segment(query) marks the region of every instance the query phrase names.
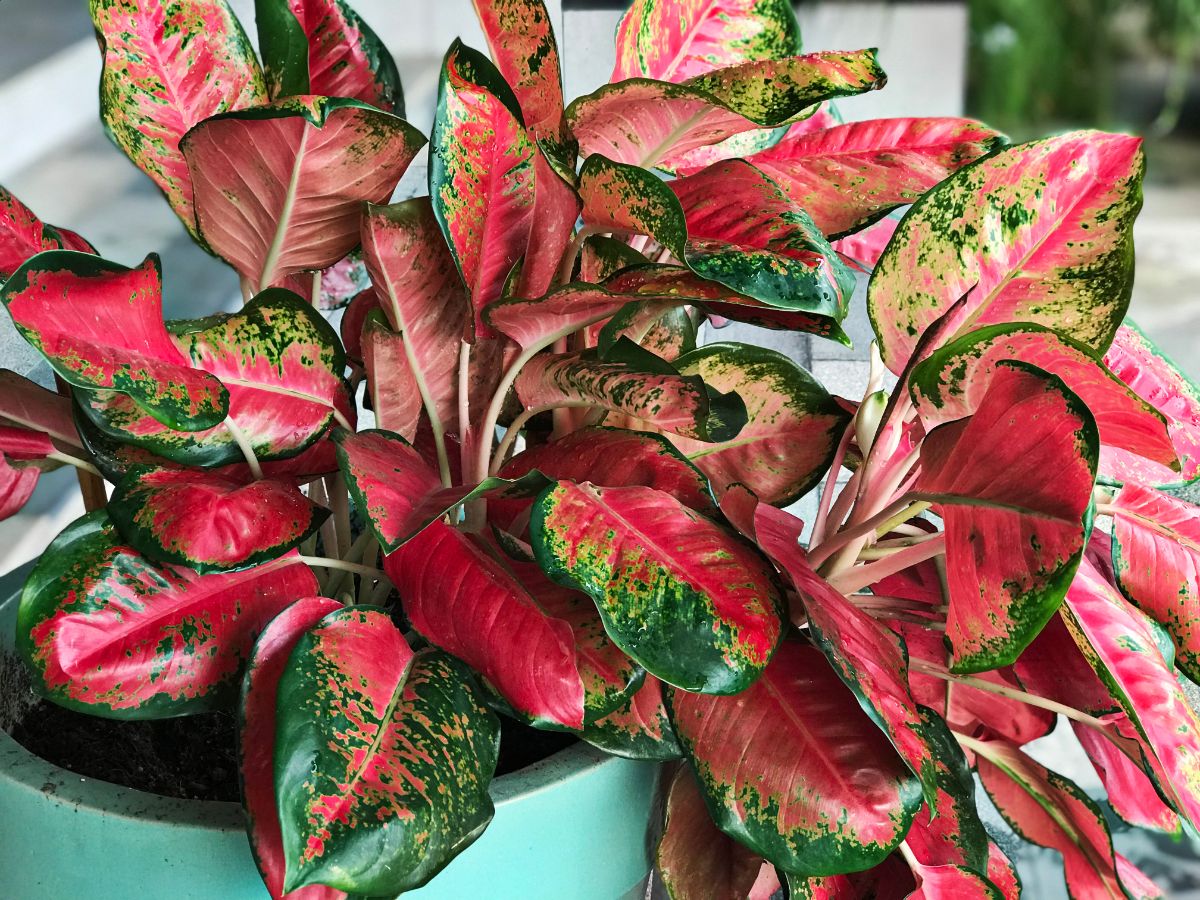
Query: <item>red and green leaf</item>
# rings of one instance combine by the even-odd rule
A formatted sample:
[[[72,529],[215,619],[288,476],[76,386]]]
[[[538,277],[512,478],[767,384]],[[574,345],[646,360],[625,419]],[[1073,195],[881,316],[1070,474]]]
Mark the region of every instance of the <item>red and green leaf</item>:
[[[1131,825],[1177,835],[1181,832],[1181,823],[1178,815],[1163,802],[1153,781],[1139,765],[1135,763],[1101,733],[1079,722],[1071,722],[1076,737],[1091,761],[1104,786],[1109,805],[1121,819]]]
[[[1099,352],[1107,347],[1122,320],[1130,297],[1133,277],[1133,222],[1140,207],[1144,161],[1138,137],[1077,132],[1005,148],[967,167],[924,195],[908,212],[875,269],[868,293],[868,308],[885,363],[896,373],[903,369],[922,334],[969,291],[964,312],[971,328],[1020,320],[1048,326]]]
[[[733,484],[741,484],[755,493],[762,502],[781,506],[792,502],[812,488],[827,470],[850,416],[812,376],[781,354],[768,349],[739,344],[709,344],[677,359],[674,363],[682,375],[696,375],[713,388],[724,393],[737,393],[746,405],[748,421],[734,438],[718,443],[702,443],[674,437],[674,445],[706,475],[718,497]]]
[[[992,325],[975,331],[939,349],[913,369],[908,379],[909,389],[926,429],[970,415],[986,392],[999,362],[1008,359],[1022,360],[1056,376],[1087,406],[1095,419],[1102,445],[1130,452],[1164,467],[1179,465],[1164,416],[1136,394],[1098,360],[1089,348],[1042,326],[1025,323]]]
[[[708,387],[699,377],[679,375],[670,365],[661,360],[651,369],[640,356],[630,362],[598,359],[594,353],[578,354],[545,354],[534,357],[522,369],[515,382],[516,393],[527,409],[572,406],[594,407],[639,420],[650,420],[662,431],[704,441],[720,441],[734,437],[746,422],[745,405],[736,394],[725,394]]]
[[[395,63],[383,42],[349,5],[341,0],[255,0],[256,21],[267,83],[272,99],[301,95],[353,98],[403,116],[404,106],[400,77]]]
[[[621,270],[631,266],[648,264],[647,258],[623,241],[602,234],[586,236],[581,248],[579,262],[578,280],[586,283],[597,284],[602,283]]]
[[[1166,417],[1168,430],[1180,463],[1179,471],[1110,447],[1102,448],[1100,473],[1105,480],[1121,482],[1132,479],[1155,487],[1194,482],[1200,475],[1200,388],[1131,322],[1127,321],[1118,330],[1104,357],[1104,363],[1119,379]]]
[[[611,84],[572,102],[566,110],[568,124],[584,158],[598,152],[616,161],[649,168],[660,165],[667,168],[694,149],[715,144],[735,135],[798,120],[829,98],[854,95],[881,88],[887,80],[872,50],[818,53],[745,63],[699,75],[680,85],[637,77]]]
[[[595,285],[583,283],[570,283],[557,288],[542,296],[532,299],[517,297],[503,299],[488,306],[484,311],[484,320],[494,328],[514,340],[528,353],[549,346],[558,339],[593,324],[607,320],[628,304],[640,302],[640,297],[612,293]],[[654,302],[660,298],[646,297],[645,302]]]
[[[1165,657],[1153,624],[1131,606],[1092,564],[1085,559],[1063,605],[1065,621],[1080,650],[1131,721],[1146,750],[1158,761],[1157,776],[1167,782],[1163,787],[1175,797],[1178,812],[1194,824],[1200,821],[1200,717],[1189,703],[1169,658]]]
[[[85,253],[50,250],[26,262],[4,284],[0,294],[18,330],[64,380],[76,387],[114,392],[127,396],[136,412],[158,425],[195,431],[218,425],[227,415],[230,399],[224,386],[211,374],[196,370],[170,336],[162,320],[161,270],[158,256],[151,254],[139,267],[130,269]]]
[[[620,161],[614,161],[599,153],[594,153],[585,160],[579,175],[579,194],[583,202],[582,217],[585,226],[596,232],[611,232],[649,236],[682,260],[688,232],[683,209],[667,184],[647,169]]]
[[[1016,867],[998,845],[989,840],[988,851],[988,859],[986,875],[991,883],[998,888],[1004,900],[1020,900],[1022,893],[1022,885]]]
[[[952,648],[951,667],[955,672],[985,671],[1012,663],[1058,608],[1082,556],[1090,528],[1090,504],[1098,454],[1098,437],[1092,414],[1057,378],[1021,362],[1000,363],[976,410],[969,418],[938,427],[925,438],[921,451],[921,472],[914,487],[914,495],[933,502],[944,521],[949,598],[946,634]]]
[[[261,628],[296,598],[315,595],[318,585],[310,570],[289,555],[261,567],[204,576],[186,568],[156,565],[122,541],[106,512],[96,511],[73,522],[50,544],[27,581],[18,613],[17,646],[51,700],[68,708],[111,718],[139,719],[175,716],[224,705]]]
[[[487,40],[492,59],[517,98],[525,124],[536,138],[561,142],[565,138],[562,82],[559,55],[550,14],[543,0],[473,0],[474,7]]]
[[[1113,566],[1120,589],[1137,607],[1169,631],[1177,651],[1176,664],[1192,681],[1200,681],[1200,507],[1128,481],[1112,501],[1113,525]]]
[[[639,77],[679,82],[711,70],[744,62],[778,58],[798,53],[801,46],[800,31],[790,4],[784,0],[635,0],[620,22],[617,33],[617,60],[610,81]]]
[[[756,882],[762,863],[761,858],[719,830],[710,816],[691,767],[685,764],[677,767],[666,789],[663,830],[655,854],[655,867],[662,886],[671,900],[744,900]]]
[[[988,742],[977,757],[977,768],[981,782],[1004,819],[1024,839],[1062,854],[1068,890],[1073,898],[1127,900],[1117,871],[1111,837],[1102,813],[1093,801],[1071,781],[1041,765],[1015,747],[1002,742]]]
[[[75,428],[69,398],[55,393],[8,369],[0,369],[0,423],[45,435],[53,440],[78,447],[83,445]]]
[[[326,509],[316,506],[290,481],[231,477],[217,472],[180,469],[133,470],[116,487],[106,509],[128,544],[149,560],[186,566],[202,574],[260,564],[279,557],[314,533],[329,515]]]
[[[901,842],[921,804],[920,784],[817,649],[792,640],[784,642],[761,677],[737,696],[727,697],[673,691],[669,702],[674,726],[696,770],[709,810],[720,829],[785,871],[816,876],[866,870],[884,860]]]
[[[285,862],[274,777],[274,755],[276,739],[276,704],[279,679],[297,642],[325,616],[342,607],[337,601],[319,597],[297,600],[273,619],[259,636],[248,662],[242,684],[239,747],[244,806],[251,848],[264,883],[273,900],[280,900],[284,893]],[[344,900],[344,892],[318,885],[291,893],[288,900]]]
[[[414,654],[386,613],[369,607],[333,611],[298,639],[278,680],[275,783],[286,868],[284,890],[322,883],[349,893],[392,896],[425,884],[482,833],[495,813],[488,789],[498,758],[499,726],[465,664],[431,647]]]
[[[681,758],[683,753],[664,702],[664,686],[659,679],[647,673],[641,686],[617,709],[594,721],[585,723],[581,738],[612,755],[633,759],[667,761]]]
[[[268,100],[264,80],[252,46],[225,0],[88,0],[103,59],[100,87],[100,114],[110,138],[163,191],[175,212],[194,236],[198,235],[193,198],[193,178],[179,144],[190,128],[215,115],[264,103]]]
[[[491,331],[478,320],[483,307],[501,298],[508,274],[527,251],[530,240],[535,202],[536,145],[525,130],[516,98],[495,66],[483,55],[455,41],[443,64],[430,150],[429,187],[434,212],[466,285],[475,314],[475,328],[488,337]]]
[[[297,272],[325,268],[338,262],[359,243],[359,223],[363,202],[386,203],[409,164],[425,142],[424,136],[402,119],[355,99],[308,96],[279,100],[270,105],[211,117],[190,130],[181,143],[194,186],[197,221],[200,233],[209,246],[260,291]]]
[[[516,576],[477,536],[469,535],[437,521],[385,559],[385,569],[403,599],[404,610],[415,629],[430,642],[465,661],[491,684],[517,712],[544,727],[579,730],[584,724],[584,686],[577,666],[574,634],[568,623],[547,613]]]
[[[229,416],[260,460],[282,460],[296,456],[314,445],[335,418],[347,422],[355,415],[344,380],[345,356],[335,333],[320,313],[291,292],[281,289],[267,289],[237,313],[176,323],[171,338],[197,372],[217,377],[229,394]],[[214,466],[243,459],[231,430],[223,423],[204,431],[179,432],[156,421],[125,396],[102,390],[78,397],[82,411],[102,432],[180,464]]]
[[[854,275],[839,258],[808,215],[769,178],[742,159],[718,163],[696,175],[674,181],[670,185],[684,210],[690,242],[683,259],[694,272],[768,305],[841,320],[845,316],[854,286]]]
[[[996,132],[975,121],[956,118],[896,118],[849,123],[788,139],[747,157],[748,161],[779,185],[795,203],[808,213],[820,231],[831,238],[854,232],[880,218],[898,206],[910,204],[961,167],[989,153],[1005,141]]]
[[[782,600],[769,566],[752,548],[665,492],[645,487],[602,488],[562,481],[546,490],[534,504],[530,526],[531,544],[539,564],[554,580],[586,592],[595,601],[612,641],[650,672],[666,682],[691,690],[728,694],[743,690],[762,672],[782,637]]]
[[[94,253],[95,249],[83,239],[73,233],[44,223],[21,201],[0,185],[0,284],[9,277],[28,259],[44,250],[63,249]]]
[[[908,686],[908,668],[905,650],[899,638],[862,610],[858,609],[812,569],[799,542],[804,523],[788,513],[760,503],[754,515],[755,536],[760,546],[786,574],[801,597],[813,638],[847,687],[855,694],[864,710],[888,736],[900,755],[920,779],[927,803],[935,802],[937,795],[937,772],[934,759],[923,736],[922,716]]]
[[[380,372],[387,391],[399,402],[386,405],[393,410],[403,408],[406,412],[380,424],[412,440],[422,406],[437,418],[439,429],[457,430],[457,385],[458,341],[467,329],[470,313],[469,300],[428,198],[418,198],[386,207],[369,206],[362,222],[362,242],[369,273],[381,297],[381,305],[397,338],[383,335],[380,343],[391,349],[386,358],[392,363]],[[378,390],[373,388],[372,394],[378,401]]]
[[[997,887],[980,874],[961,866],[949,865],[930,866],[919,863],[911,867],[918,886],[916,890],[906,896],[912,900],[1003,900],[1003,896]]]

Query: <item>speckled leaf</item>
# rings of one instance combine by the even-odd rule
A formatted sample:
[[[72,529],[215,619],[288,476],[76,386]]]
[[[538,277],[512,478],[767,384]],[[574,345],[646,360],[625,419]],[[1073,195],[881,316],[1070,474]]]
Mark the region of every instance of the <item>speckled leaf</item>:
[[[670,159],[670,171],[677,176],[693,174],[719,161],[736,158],[744,158],[776,145],[782,141],[821,131],[844,123],[840,115],[836,113],[832,101],[818,105],[816,109],[794,123],[776,128],[764,128],[756,131],[742,132],[716,144],[699,147]]]
[[[379,424],[411,440],[415,435],[417,418],[422,407],[436,417],[439,429],[457,430],[457,383],[458,341],[467,328],[470,314],[467,294],[438,225],[429,198],[417,198],[386,207],[368,206],[362,222],[362,242],[369,273],[381,296],[382,306],[397,340],[385,341],[395,352],[387,354],[394,363],[385,369],[388,390],[407,402],[408,414]]]
[[[1006,148],[958,172],[922,197],[908,212],[875,269],[868,295],[868,308],[885,362],[895,372],[901,372],[924,331],[967,292],[966,324],[973,327],[1023,320],[1049,326],[1098,351],[1106,348],[1120,324],[1129,301],[1133,277],[1133,221],[1141,205],[1141,184],[1144,162],[1139,138],[1093,132],[1077,132]]]
[[[684,210],[690,242],[683,259],[694,272],[771,306],[842,320],[855,284],[852,272],[838,257],[806,212],[785,195],[779,186],[744,160],[720,162],[696,175],[674,181],[670,185]]]
[[[582,283],[571,283],[555,289],[546,295],[533,299],[519,297],[507,298],[489,305],[484,311],[484,318],[491,326],[514,340],[525,350],[530,351],[550,346],[556,340],[595,323],[606,320],[629,303],[639,301],[638,297],[611,293],[595,285]],[[646,297],[648,303],[662,298]]]
[[[798,53],[801,47],[800,31],[790,4],[784,0],[635,0],[622,18],[617,31],[617,58],[610,82],[639,76],[678,82],[713,69],[743,62],[776,58]]]
[[[889,737],[897,751],[921,781],[927,804],[936,802],[938,790],[936,764],[924,737],[922,715],[909,690],[907,657],[902,643],[894,633],[855,606],[813,570],[799,542],[804,523],[786,512],[761,503],[755,510],[754,527],[758,544],[787,575],[800,596],[813,638],[842,680],[858,699],[864,710]]]
[[[701,473],[678,453],[664,437],[652,433],[611,428],[586,428],[570,433],[555,441],[529,448],[515,456],[502,467],[498,474],[507,479],[519,479],[535,469],[552,479],[585,482],[605,487],[646,486],[669,493],[691,509],[714,514],[715,509],[707,482]],[[527,501],[502,499],[488,502],[489,520],[503,528],[510,528],[532,504]]]
[[[156,424],[195,431],[223,422],[231,402],[225,388],[213,375],[194,369],[164,327],[162,316],[161,271],[158,256],[153,254],[133,270],[85,253],[50,250],[26,262],[4,284],[0,294],[18,330],[65,381],[80,388],[119,392],[136,402],[129,404]]]
[[[726,697],[672,691],[669,704],[675,729],[695,767],[711,815],[722,830],[786,871],[811,875],[828,875],[867,869],[882,861],[900,844],[921,804],[921,786],[817,649],[793,640],[784,642],[761,677],[738,696]]]
[[[400,78],[395,62],[383,42],[349,5],[341,0],[255,0],[257,29],[267,82],[272,98],[300,95],[313,95],[354,98],[388,111],[404,115],[404,104]]]
[[[670,363],[674,363],[679,357],[696,349],[698,334],[697,318],[688,307],[678,305],[676,297],[668,301],[638,302],[624,306],[597,333],[596,344],[600,355],[605,356],[625,338]]]
[[[1065,621],[1080,650],[1133,723],[1144,744],[1161,765],[1160,776],[1165,778],[1179,805],[1178,811],[1194,824],[1200,823],[1200,718],[1187,699],[1169,659],[1164,656],[1152,623],[1132,607],[1089,561],[1084,560],[1063,606]]]
[[[979,753],[977,768],[981,782],[999,811],[1011,827],[1024,839],[1062,854],[1068,890],[1076,900],[1127,900],[1117,873],[1111,837],[1100,809],[1079,787],[1061,775],[1044,767],[1015,747],[999,742],[988,742],[986,754]]]
[[[578,281],[597,284],[603,282],[624,268],[635,265],[645,265],[648,261],[645,256],[632,248],[626,242],[603,235],[590,235],[584,241],[580,251]]]
[[[597,152],[617,161],[650,168],[660,164],[667,167],[697,148],[718,143],[734,135],[789,123],[811,113],[823,100],[880,89],[887,80],[872,50],[818,53],[742,64],[708,73],[679,84],[638,77],[607,85],[570,103],[566,112],[569,127],[585,157]]]
[[[483,307],[501,297],[503,285],[512,268],[526,252],[532,226],[535,201],[535,144],[524,128],[517,100],[494,65],[483,55],[455,41],[443,63],[430,149],[429,188],[435,215],[466,284],[476,318],[475,324],[483,336],[492,336],[489,329],[477,320]]]
[[[0,369],[0,424],[7,425],[43,434],[56,441],[78,447],[84,446],[74,426],[70,398],[55,393],[8,369]]]
[[[397,435],[386,431],[374,430],[352,433],[340,430],[334,435],[340,467],[357,507],[363,512],[384,551],[393,552],[465,501],[494,494],[502,496],[531,496],[546,486],[548,480],[534,469],[517,479],[490,477],[477,484],[444,487],[436,472],[414,448]]]
[[[831,238],[859,230],[899,206],[912,203],[953,172],[1005,143],[996,132],[977,122],[958,118],[895,118],[855,122],[785,140],[768,149],[750,155],[745,158],[772,179],[811,216],[820,231]]]
[[[675,437],[672,443],[706,474],[718,498],[732,484],[739,483],[754,492],[763,503],[787,505],[808,491],[826,472],[850,416],[810,374],[776,351],[742,344],[709,344],[677,359],[675,364],[682,375],[697,375],[717,391],[737,393],[746,404],[748,420],[735,438],[719,443],[704,444]]]
[[[1090,503],[1098,454],[1098,437],[1094,419],[1080,400],[1055,377],[1018,361],[1000,364],[972,417],[938,427],[925,438],[921,451],[922,468],[914,494],[935,503],[945,524],[949,602],[946,635],[952,647],[951,666],[955,672],[983,671],[1010,664],[1058,608],[1081,557],[1090,529]]]
[[[599,153],[594,153],[585,160],[579,175],[579,193],[583,202],[582,217],[585,226],[595,231],[649,236],[682,260],[688,235],[683,209],[667,184],[651,172],[638,166],[612,160]]]
[[[644,487],[601,488],[561,481],[538,497],[530,522],[531,545],[540,566],[557,581],[584,591],[595,601],[612,640],[651,673],[669,683],[691,690],[728,694],[742,690],[761,673],[782,637],[782,599],[769,566],[750,546],[664,492]]]
[[[0,284],[9,277],[29,258],[44,250],[63,249],[94,253],[94,249],[85,240],[71,232],[44,223],[16,197],[0,184]]]
[[[746,421],[745,406],[739,397],[709,389],[699,377],[679,375],[664,361],[651,372],[639,362],[604,361],[589,354],[545,354],[537,356],[523,367],[515,383],[518,396],[527,408],[565,406],[591,406],[643,420],[652,420],[661,431],[705,441],[720,441],[734,437]]]
[[[385,611],[363,607],[333,611],[298,640],[278,681],[275,782],[286,867],[284,890],[320,883],[352,893],[391,896],[424,885],[483,832],[495,811],[487,790],[498,759],[499,725],[465,665],[443,652],[430,648],[413,653]]]
[[[1104,357],[1104,362],[1114,374],[1167,418],[1168,431],[1180,461],[1180,470],[1176,471],[1111,447],[1102,448],[1100,472],[1103,480],[1120,482],[1134,480],[1153,486],[1168,486],[1191,482],[1200,477],[1200,388],[1128,319],[1118,330]]]
[[[656,872],[669,900],[745,900],[756,880],[762,865],[761,858],[719,830],[710,816],[690,765],[678,766],[666,789],[665,812],[662,834],[655,853]]]
[[[307,96],[279,100],[270,105],[209,118],[188,132],[181,144],[194,185],[197,220],[200,233],[209,246],[260,291],[302,270],[322,269],[339,261],[358,244],[362,202],[385,203],[426,139],[404,120],[354,99]]]
[[[126,155],[156,183],[193,236],[198,235],[193,202],[193,179],[180,148],[181,139],[195,124],[217,114],[266,102],[266,86],[252,47],[226,0],[88,0],[103,58],[100,86],[100,115],[110,136]]]
[[[998,888],[1004,900],[1021,900],[1022,886],[1016,867],[996,843],[989,841],[988,850],[988,861],[986,874],[990,882]]]
[[[1118,584],[1125,595],[1145,613],[1168,629],[1177,650],[1176,664],[1192,681],[1200,681],[1200,508],[1129,481],[1113,499],[1113,564]]]
[[[1068,337],[1037,325],[1023,323],[995,325],[976,330],[937,350],[915,367],[908,378],[910,392],[926,428],[964,417],[977,407],[995,372],[997,363],[1006,359],[1019,359],[1060,377],[1069,390],[1082,400],[1094,417],[1102,444],[1127,451],[1165,467],[1178,464],[1164,417],[1098,361],[1092,351]]]
[[[564,135],[563,95],[559,56],[550,14],[543,0],[473,0],[473,4],[489,46],[492,59],[518,99],[524,121],[535,137],[563,141]]]
[[[1173,836],[1181,833],[1180,817],[1163,802],[1154,783],[1142,768],[1099,732],[1078,722],[1071,722],[1072,728],[1077,739],[1091,761],[1104,787],[1108,803],[1119,817],[1132,826],[1160,831]]]
[[[610,754],[626,758],[665,761],[681,758],[683,754],[663,700],[664,686],[659,679],[647,673],[641,686],[623,705],[607,715],[585,725],[581,736],[584,740]]]
[[[427,640],[467,662],[495,688],[514,710],[542,728],[579,730],[584,724],[584,689],[576,660],[574,636],[570,624],[545,612],[517,577],[482,540],[437,521],[385,559],[385,569],[403,599],[404,610],[415,629]]]
[[[264,563],[280,556],[314,533],[328,515],[327,510],[314,504],[290,481],[233,477],[215,472],[178,469],[133,470],[116,487],[106,509],[124,539],[142,555],[155,562],[187,566],[202,574]]]
[[[196,712],[225,704],[260,629],[295,598],[315,595],[318,586],[312,572],[289,554],[261,567],[204,576],[184,567],[157,566],[123,543],[106,511],[95,511],[73,522],[47,548],[26,583],[18,613],[17,647],[47,695],[60,705],[94,715],[128,719],[160,718]]]
[[[274,780],[276,729],[276,703],[279,679],[297,642],[325,616],[342,607],[337,601],[319,597],[299,599],[270,622],[256,641],[243,678],[240,715],[239,749],[243,791],[243,802],[251,848],[265,885],[273,900],[282,900],[285,871],[285,862]],[[319,884],[290,893],[287,900],[343,900],[345,893]]]

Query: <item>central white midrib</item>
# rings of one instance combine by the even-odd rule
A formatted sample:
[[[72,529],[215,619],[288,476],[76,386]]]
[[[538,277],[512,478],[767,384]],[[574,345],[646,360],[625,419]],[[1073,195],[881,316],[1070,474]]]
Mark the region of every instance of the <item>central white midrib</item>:
[[[273,280],[272,276],[282,251],[284,239],[294,211],[299,181],[308,139],[310,133],[308,124],[306,123],[299,143],[283,205],[273,238],[259,280],[259,291],[265,290]]]

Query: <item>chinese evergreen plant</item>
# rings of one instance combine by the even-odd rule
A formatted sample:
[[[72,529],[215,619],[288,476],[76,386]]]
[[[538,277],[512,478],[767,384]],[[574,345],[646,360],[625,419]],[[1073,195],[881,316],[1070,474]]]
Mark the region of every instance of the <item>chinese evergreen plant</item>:
[[[1074,897],[1158,896],[1153,885],[1116,852],[1097,803],[1021,750],[1065,715],[1127,822],[1173,834],[1200,824],[1200,725],[1178,678],[1200,679],[1200,512],[1174,489],[1200,477],[1200,393],[1127,321],[1143,160],[1136,138],[1085,131],[1014,146],[978,122],[940,118],[840,123],[828,101],[884,86],[873,51],[804,53],[786,0],[637,0],[620,24],[612,83],[564,107],[556,45],[542,0],[475,0],[493,57],[455,43],[445,57],[430,142],[429,195],[387,205],[426,138],[405,120],[397,70],[377,36],[340,0],[257,0],[261,63],[223,0],[91,0],[104,57],[100,112],[113,139],[159,186],[195,240],[238,272],[247,303],[236,313],[164,324],[158,257],[127,269],[1,194],[0,293],[15,324],[61,379],[58,395],[6,372],[0,402],[4,514],[15,513],[47,467],[76,465],[91,508],[47,547],[21,595],[16,642],[47,698],[74,710],[127,720],[240,706],[244,799],[254,853],[271,896],[392,896],[425,883],[488,827],[501,714],[577,736],[615,755],[680,762],[671,771],[657,866],[672,898],[824,896],[1016,897],[1020,884],[975,811],[972,771],[1022,837],[1060,852]],[[879,350],[865,397],[836,398],[788,358],[757,346],[696,343],[699,324],[717,317],[838,340],[857,280],[864,280]],[[810,530],[783,507],[821,486]],[[315,308],[348,299],[340,339]],[[362,385],[376,428],[356,430]]]

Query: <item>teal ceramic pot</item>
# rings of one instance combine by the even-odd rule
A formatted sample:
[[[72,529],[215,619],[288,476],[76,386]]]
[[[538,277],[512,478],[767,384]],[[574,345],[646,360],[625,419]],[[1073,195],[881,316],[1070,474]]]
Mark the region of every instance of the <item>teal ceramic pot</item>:
[[[39,759],[0,730],[0,897],[12,900],[268,900],[250,853],[239,804],[174,800],[81,777]],[[497,812],[487,831],[426,887],[403,895],[414,900],[628,900],[642,897],[650,866],[649,831],[660,765],[609,757],[581,743],[527,769],[496,779],[491,789]],[[0,580],[0,646],[12,647],[19,590],[29,566]]]

